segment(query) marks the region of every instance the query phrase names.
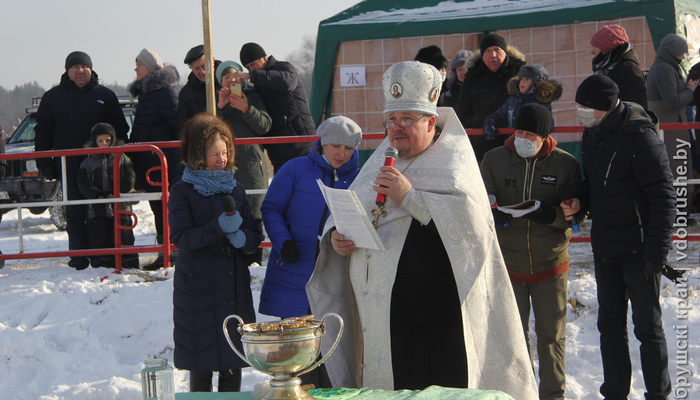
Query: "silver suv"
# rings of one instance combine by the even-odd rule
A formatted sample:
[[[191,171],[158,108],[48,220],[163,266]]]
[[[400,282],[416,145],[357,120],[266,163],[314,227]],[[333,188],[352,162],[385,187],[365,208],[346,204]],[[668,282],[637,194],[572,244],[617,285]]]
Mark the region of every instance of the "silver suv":
[[[36,160],[31,158],[17,160],[7,160],[6,178],[0,179],[0,204],[42,202],[57,200],[62,198],[60,180],[46,180],[37,167]],[[42,97],[33,97],[31,106],[26,109],[27,115],[10,137],[6,139],[5,150],[6,154],[30,153],[34,152],[36,113]],[[119,101],[129,126],[132,126],[137,101],[128,97],[120,96]],[[54,206],[49,208],[52,221],[59,230],[66,230],[65,212],[62,206]],[[28,205],[27,209],[33,214],[40,214],[46,211],[47,206],[32,207]],[[0,212],[8,212],[12,208],[3,208]]]

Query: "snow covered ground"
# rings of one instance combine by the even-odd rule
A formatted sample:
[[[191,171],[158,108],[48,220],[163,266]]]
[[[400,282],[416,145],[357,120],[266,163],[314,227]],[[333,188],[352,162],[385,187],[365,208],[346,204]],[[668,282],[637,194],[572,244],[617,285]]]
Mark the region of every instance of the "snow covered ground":
[[[66,266],[66,259],[8,260],[6,267],[0,273],[0,399],[55,400],[141,399],[140,374],[145,359],[156,356],[172,359],[172,276],[159,272],[134,271],[119,276],[106,269],[73,270]],[[569,274],[569,307],[567,319],[567,399],[596,399],[602,373],[596,325],[597,311],[596,291],[589,243],[575,243],[571,245],[572,265]],[[700,399],[700,313],[698,256],[700,243],[693,242],[682,252],[689,256],[682,261],[671,260],[676,266],[693,268],[685,291],[663,279],[662,304],[670,357],[670,370],[676,398]],[[54,228],[47,213],[35,216],[23,211],[25,252],[67,249],[67,235]],[[0,227],[0,250],[15,254],[18,250],[16,210],[4,215]],[[140,219],[136,230],[137,244],[155,243],[152,215],[145,201],[134,207]],[[634,372],[631,399],[643,399],[644,387],[639,361],[639,344],[630,332]],[[267,377],[247,367],[244,371],[243,390],[250,390]],[[265,267],[255,266],[251,268],[255,297],[259,294]],[[176,391],[187,391],[187,372],[176,371]],[[142,264],[155,259],[155,253],[142,257]],[[688,228],[691,233],[700,233],[699,227]],[[585,233],[588,224],[584,224],[581,234]],[[682,250],[683,243],[679,242],[676,248]]]

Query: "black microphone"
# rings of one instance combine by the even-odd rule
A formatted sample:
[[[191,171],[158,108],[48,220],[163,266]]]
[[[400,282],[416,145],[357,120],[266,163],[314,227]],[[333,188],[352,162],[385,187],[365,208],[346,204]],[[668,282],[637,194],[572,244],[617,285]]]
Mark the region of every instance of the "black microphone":
[[[389,166],[394,167],[395,161],[398,156],[398,151],[396,148],[389,146],[385,152],[385,159],[384,166]],[[376,199],[376,206],[380,207],[384,206],[386,199],[386,195],[378,192]]]
[[[559,188],[558,193],[559,197],[563,203],[569,206],[573,203],[574,191],[570,184],[564,184]],[[579,226],[577,222],[576,214],[572,214],[572,228],[574,232],[579,232]]]
[[[222,199],[222,207],[227,216],[231,216],[236,214],[235,205],[236,207],[235,201],[233,197],[229,195],[225,195]]]

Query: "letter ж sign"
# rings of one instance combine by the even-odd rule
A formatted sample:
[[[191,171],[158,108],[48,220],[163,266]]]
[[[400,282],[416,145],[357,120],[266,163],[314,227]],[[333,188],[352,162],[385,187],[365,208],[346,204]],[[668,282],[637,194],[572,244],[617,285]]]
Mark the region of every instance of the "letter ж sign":
[[[364,65],[359,67],[341,67],[340,72],[340,79],[341,87],[352,87],[365,86],[366,84],[365,73],[365,69]]]

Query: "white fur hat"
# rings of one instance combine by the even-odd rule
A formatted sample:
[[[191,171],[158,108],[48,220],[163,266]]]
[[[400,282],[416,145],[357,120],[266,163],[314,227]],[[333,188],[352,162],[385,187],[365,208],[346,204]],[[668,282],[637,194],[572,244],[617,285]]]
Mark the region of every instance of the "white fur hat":
[[[438,70],[431,65],[415,61],[405,61],[394,64],[385,71],[382,81],[385,98],[385,114],[396,111],[417,112],[437,116],[436,106],[442,84],[442,78]]]

